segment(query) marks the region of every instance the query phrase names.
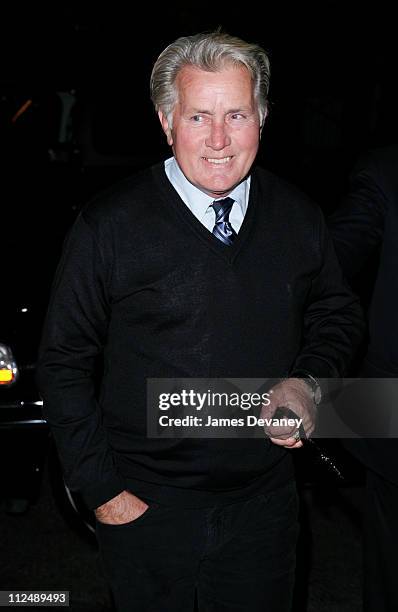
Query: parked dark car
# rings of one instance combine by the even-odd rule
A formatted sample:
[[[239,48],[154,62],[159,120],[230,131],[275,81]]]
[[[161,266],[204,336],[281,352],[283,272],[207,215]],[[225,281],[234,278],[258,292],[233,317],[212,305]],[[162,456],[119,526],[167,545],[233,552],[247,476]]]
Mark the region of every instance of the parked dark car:
[[[2,167],[1,246],[3,279],[0,302],[0,495],[8,512],[23,513],[39,495],[43,466],[51,454],[51,466],[55,466],[56,458],[48,426],[42,414],[42,402],[35,384],[35,367],[41,330],[47,306],[53,276],[65,236],[78,211],[77,200],[72,198],[72,192],[78,197],[77,187],[81,173],[74,151],[74,143],[67,131],[68,119],[64,111],[70,113],[71,105],[63,104],[62,100],[70,101],[64,92],[36,92],[28,88],[9,87],[0,89],[1,151],[3,163]],[[62,481],[61,471],[53,470],[54,481]]]
[[[19,177],[16,171],[7,177],[7,184],[13,183],[13,188],[8,188],[6,209],[2,213],[3,222],[2,243],[4,274],[0,303],[0,465],[1,495],[6,501],[8,511],[23,512],[38,495],[42,469],[50,448],[50,437],[48,427],[42,415],[42,402],[35,385],[35,366],[41,329],[47,305],[52,278],[65,234],[76,213],[70,208],[62,211],[61,206],[50,213],[51,200],[50,169],[36,168],[35,173],[24,171]],[[39,187],[40,176],[47,175],[47,185]]]
[[[2,134],[0,146],[3,163],[1,222],[1,246],[3,279],[0,304],[0,496],[8,512],[24,513],[39,496],[43,467],[47,463],[54,494],[62,512],[78,526],[91,529],[92,515],[84,506],[77,495],[70,492],[63,480],[62,472],[50,431],[42,412],[42,401],[35,383],[35,368],[40,337],[54,275],[65,238],[81,206],[91,195],[128,174],[140,166],[156,161],[147,157],[144,150],[131,156],[124,145],[119,152],[112,141],[114,132],[109,125],[105,130],[97,129],[107,105],[103,96],[97,96],[95,91],[81,92],[79,100],[75,90],[63,91],[48,91],[0,84],[0,122]]]

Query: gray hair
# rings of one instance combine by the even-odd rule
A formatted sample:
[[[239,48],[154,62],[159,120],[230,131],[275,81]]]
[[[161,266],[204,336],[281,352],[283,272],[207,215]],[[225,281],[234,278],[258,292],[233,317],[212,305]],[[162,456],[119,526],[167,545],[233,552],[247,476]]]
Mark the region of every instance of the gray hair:
[[[259,45],[247,43],[239,38],[218,31],[210,33],[204,33],[179,38],[168,46],[159,56],[153,68],[150,80],[151,98],[157,112],[161,110],[167,118],[170,129],[172,125],[172,115],[175,105],[178,100],[178,92],[175,84],[178,73],[185,66],[191,65],[206,71],[217,72],[227,65],[242,65],[247,68],[252,78],[254,90],[254,94],[258,107],[261,126],[266,117],[270,74],[270,66],[267,54]]]

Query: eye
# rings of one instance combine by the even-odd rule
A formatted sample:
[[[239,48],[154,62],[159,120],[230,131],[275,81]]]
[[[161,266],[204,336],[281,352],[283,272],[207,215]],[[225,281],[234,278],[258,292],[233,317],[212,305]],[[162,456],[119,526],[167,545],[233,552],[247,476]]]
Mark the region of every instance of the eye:
[[[240,120],[245,119],[245,116],[243,114],[239,113],[235,113],[231,115],[231,119],[236,120]]]
[[[191,117],[191,120],[194,122],[199,123],[203,122],[203,117],[200,115],[195,115]]]

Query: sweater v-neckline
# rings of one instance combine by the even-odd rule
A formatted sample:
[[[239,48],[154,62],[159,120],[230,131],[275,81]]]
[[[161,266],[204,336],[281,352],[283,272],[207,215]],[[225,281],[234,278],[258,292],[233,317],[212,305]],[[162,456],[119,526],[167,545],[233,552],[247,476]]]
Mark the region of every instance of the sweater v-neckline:
[[[169,180],[164,169],[164,161],[152,167],[153,174],[162,198],[166,205],[171,205],[173,210],[184,223],[214,252],[225,259],[230,263],[234,261],[241,249],[248,235],[253,224],[257,202],[255,195],[257,188],[255,177],[252,173],[248,205],[244,219],[237,235],[232,245],[228,247],[224,244],[210,232],[192,212],[182,199]]]

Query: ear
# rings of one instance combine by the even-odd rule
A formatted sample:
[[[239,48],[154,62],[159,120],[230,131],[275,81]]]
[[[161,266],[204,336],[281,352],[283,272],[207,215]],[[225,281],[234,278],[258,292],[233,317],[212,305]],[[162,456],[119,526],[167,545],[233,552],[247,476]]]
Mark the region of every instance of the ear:
[[[159,110],[158,112],[158,116],[163,130],[166,135],[168,144],[171,146],[173,145],[173,141],[172,134],[171,130],[169,126],[169,123],[163,111]]]
[[[268,114],[268,110],[266,107],[264,114],[264,116],[260,125],[260,140],[262,135],[262,130],[263,130],[266,118]]]

